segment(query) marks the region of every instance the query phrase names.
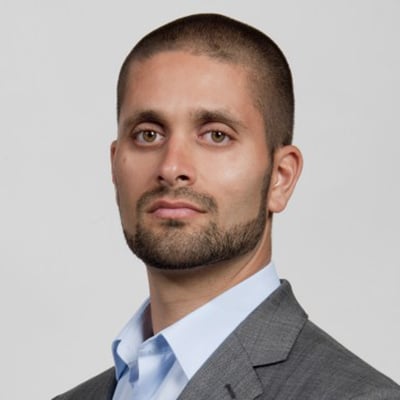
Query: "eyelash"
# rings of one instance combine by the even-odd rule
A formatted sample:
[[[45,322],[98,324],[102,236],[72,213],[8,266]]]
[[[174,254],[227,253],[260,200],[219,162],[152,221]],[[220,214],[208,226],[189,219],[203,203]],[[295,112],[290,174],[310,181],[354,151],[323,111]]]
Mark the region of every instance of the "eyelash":
[[[233,140],[231,136],[220,130],[210,130],[200,136],[203,138],[208,136],[209,138],[209,142],[215,145],[224,145]],[[222,141],[218,142],[218,141],[211,140],[213,139],[211,138],[213,134],[221,134],[223,137]]]
[[[136,142],[144,145],[158,143],[166,138],[164,136],[155,130],[151,129],[142,129],[138,131],[133,133],[133,137]],[[154,141],[146,141],[143,137],[144,133],[145,135],[146,133],[150,133],[155,134],[156,138]]]

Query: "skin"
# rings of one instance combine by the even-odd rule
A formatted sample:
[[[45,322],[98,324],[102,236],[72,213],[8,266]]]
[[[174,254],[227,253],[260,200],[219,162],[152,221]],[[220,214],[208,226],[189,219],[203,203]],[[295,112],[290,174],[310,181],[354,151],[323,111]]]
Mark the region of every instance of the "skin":
[[[173,219],[181,222],[180,233],[184,235],[200,231],[213,219],[220,229],[228,229],[238,223],[245,223],[257,217],[260,207],[265,207],[268,217],[263,233],[255,248],[245,254],[226,261],[184,270],[163,270],[147,265],[150,292],[153,329],[156,333],[258,271],[271,260],[271,214],[284,210],[302,169],[302,155],[295,146],[283,146],[275,152],[273,161],[269,159],[263,118],[254,103],[249,81],[249,72],[244,66],[215,60],[205,55],[195,55],[182,51],[160,52],[144,61],[136,61],[131,65],[125,96],[118,121],[118,139],[111,144],[112,173],[120,210],[122,226],[130,234],[134,234],[137,220],[162,238],[171,231],[166,222]],[[216,201],[218,212],[212,213],[184,197],[177,199],[165,194],[157,199],[166,200],[153,209],[156,201],[152,201],[138,213],[136,205],[143,194],[163,186],[171,191],[184,187],[194,192],[210,195]],[[266,198],[261,196],[261,188],[266,173],[271,170],[271,181]],[[176,207],[177,200],[184,202]]]

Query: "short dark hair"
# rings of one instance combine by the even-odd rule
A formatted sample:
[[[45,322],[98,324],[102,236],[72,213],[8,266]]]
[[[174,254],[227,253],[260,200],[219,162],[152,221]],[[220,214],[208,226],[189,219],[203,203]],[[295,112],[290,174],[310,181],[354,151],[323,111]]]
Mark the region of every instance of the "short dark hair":
[[[249,69],[251,88],[254,92],[255,103],[261,112],[265,121],[267,140],[271,153],[277,148],[292,143],[294,116],[294,99],[292,78],[289,66],[284,55],[277,45],[265,34],[251,26],[219,14],[196,14],[175,20],[153,31],[141,39],[126,57],[120,71],[117,88],[117,115],[119,116],[129,73],[129,68],[132,62],[148,59],[154,54],[165,51],[181,50],[196,54],[203,54],[222,61],[235,63],[243,65]]]

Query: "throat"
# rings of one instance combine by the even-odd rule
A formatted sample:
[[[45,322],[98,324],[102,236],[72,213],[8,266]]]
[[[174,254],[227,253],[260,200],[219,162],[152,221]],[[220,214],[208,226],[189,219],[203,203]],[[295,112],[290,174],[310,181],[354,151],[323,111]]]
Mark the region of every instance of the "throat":
[[[147,267],[150,293],[152,326],[155,334],[171,325],[232,287],[238,284],[252,275],[268,264],[269,258],[263,257],[259,259],[255,254],[246,254],[236,259],[201,267],[182,270],[163,270],[152,267]]]

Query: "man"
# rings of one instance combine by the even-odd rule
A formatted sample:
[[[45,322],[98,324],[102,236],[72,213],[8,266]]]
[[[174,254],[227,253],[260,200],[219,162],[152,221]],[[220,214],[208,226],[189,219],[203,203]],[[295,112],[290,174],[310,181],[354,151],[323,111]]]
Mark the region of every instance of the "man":
[[[400,388],[340,345],[312,323],[295,299],[288,281],[279,281],[271,257],[271,230],[273,214],[284,210],[302,169],[302,155],[292,143],[294,103],[290,70],[280,49],[264,34],[246,25],[222,16],[206,14],[183,18],[166,25],[149,34],[134,47],[122,66],[118,83],[118,137],[111,147],[112,172],[123,230],[129,247],[146,264],[151,295],[113,343],[115,367],[84,383],[56,399],[163,399],[400,399]]]

